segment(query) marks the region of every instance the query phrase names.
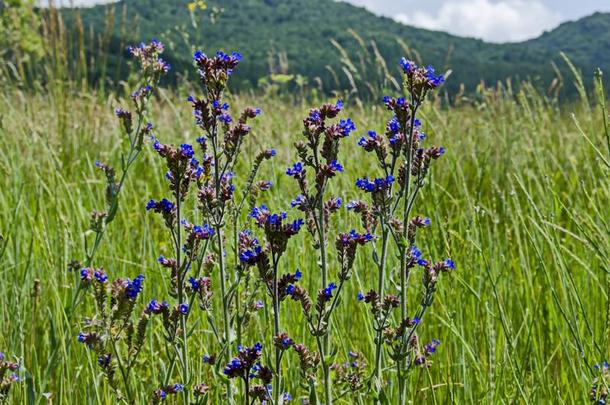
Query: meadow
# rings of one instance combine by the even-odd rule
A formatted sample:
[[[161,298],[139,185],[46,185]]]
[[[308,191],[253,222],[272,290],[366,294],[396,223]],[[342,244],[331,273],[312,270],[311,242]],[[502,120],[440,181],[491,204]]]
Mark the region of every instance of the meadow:
[[[440,281],[433,305],[427,314],[421,339],[438,338],[441,343],[430,367],[416,368],[407,379],[407,399],[413,403],[582,403],[589,400],[592,382],[601,372],[594,366],[608,359],[610,326],[610,151],[603,92],[580,89],[581,98],[564,104],[524,83],[518,91],[506,83],[492,88],[478,88],[478,97],[454,105],[440,96],[427,101],[419,115],[423,129],[434,144],[444,146],[448,152],[436,163],[413,213],[429,216],[433,224],[419,240],[419,247],[432,257],[452,257],[458,268]],[[94,162],[98,160],[118,166],[127,146],[113,110],[126,102],[123,92],[103,91],[68,82],[50,83],[43,91],[5,84],[0,97],[0,350],[21,365],[21,382],[11,388],[8,404],[58,403],[117,403],[98,367],[98,358],[76,340],[84,319],[93,315],[93,299],[87,294],[77,300],[80,310],[71,312],[79,273],[69,271],[71,261],[84,259],[91,211],[103,207],[105,180]],[[96,256],[96,266],[105,268],[109,278],[146,276],[140,307],[151,298],[167,296],[166,270],[157,265],[157,256],[171,251],[158,217],[146,213],[147,201],[164,194],[164,167],[147,140],[141,156],[134,164],[125,183],[115,221],[108,228]],[[236,171],[246,174],[260,148],[274,147],[278,154],[261,168],[260,177],[274,184],[261,200],[271,207],[289,207],[299,188],[284,173],[298,158],[291,145],[302,137],[302,121],[312,107],[336,98],[245,92],[227,96],[233,108],[257,105],[264,112],[253,125]],[[370,372],[374,358],[370,313],[356,295],[374,285],[377,271],[367,246],[358,253],[352,273],[330,325],[337,361],[345,361],[350,351],[363,351]],[[339,157],[346,169],[330,187],[347,202],[360,197],[354,181],[376,169],[356,142],[369,129],[383,130],[388,114],[382,103],[346,97],[344,115],[353,118],[357,130],[344,141]],[[186,84],[173,89],[161,87],[153,98],[151,113],[158,138],[169,144],[193,143],[198,134],[187,97],[194,89]],[[169,367],[163,353],[159,327],[148,334],[139,360],[140,370],[132,380],[138,403],[144,403]],[[210,386],[210,403],[222,403],[222,379],[200,359],[208,352],[214,333],[203,316],[195,312],[189,349],[194,375]],[[292,238],[281,264],[283,272],[302,271],[302,286],[315,292],[320,278],[311,236],[304,232]],[[263,307],[250,321],[243,340],[272,345],[268,327],[272,309],[268,298],[262,293]],[[283,306],[284,326],[295,341],[312,343],[298,304],[287,301]],[[284,370],[286,389],[295,400],[308,396],[300,384],[298,362],[293,357]],[[348,230],[359,226],[358,216],[342,209],[331,221],[335,229]],[[396,386],[389,386],[388,403],[396,403]],[[352,403],[354,397],[338,395],[334,403]],[[216,300],[211,312],[222,317]],[[239,224],[251,222],[243,212]],[[218,272],[212,272],[213,285],[217,283]]]

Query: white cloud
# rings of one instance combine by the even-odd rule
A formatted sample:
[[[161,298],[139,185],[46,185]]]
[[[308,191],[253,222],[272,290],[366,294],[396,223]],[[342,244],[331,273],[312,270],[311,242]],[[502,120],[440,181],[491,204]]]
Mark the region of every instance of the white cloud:
[[[53,0],[53,4],[57,7],[61,6],[70,7],[72,6],[77,7],[90,7],[95,5],[102,4],[113,3],[119,0]],[[37,0],[37,5],[44,7],[48,6],[49,2],[48,0]]]
[[[562,19],[560,14],[550,9],[538,1],[518,0],[504,0],[496,2],[489,0],[447,0],[438,9],[436,15],[419,11],[409,15],[405,14],[396,14],[395,19],[406,24],[428,29],[444,31],[459,35],[476,37],[494,42],[516,42],[536,37],[546,30],[556,27]]]

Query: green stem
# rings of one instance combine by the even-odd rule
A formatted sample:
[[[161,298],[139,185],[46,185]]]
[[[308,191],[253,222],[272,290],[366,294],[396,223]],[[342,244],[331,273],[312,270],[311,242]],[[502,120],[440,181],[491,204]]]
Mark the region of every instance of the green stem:
[[[278,270],[279,258],[273,253],[273,266],[274,270],[273,291],[273,305],[274,327],[274,336],[278,336],[280,333],[280,305],[279,300],[278,277]],[[279,395],[281,387],[281,349],[276,346],[275,351],[275,370],[273,392],[274,404],[279,404]]]
[[[228,349],[225,352],[226,361],[228,364],[230,353],[228,347],[230,343],[230,321],[228,304],[226,294],[226,272],[223,254],[224,249],[223,244],[222,229],[220,225],[216,225],[217,240],[219,252],[218,256],[220,272],[220,281],[223,315],[224,343]],[[232,388],[230,380],[227,378],[226,386],[228,399],[232,402]]]
[[[324,215],[323,198],[320,196],[319,219],[320,258],[322,277],[322,288],[326,288],[328,284],[327,251],[326,253],[326,237]],[[324,379],[325,397],[326,405],[332,405],[333,400],[332,395],[332,387],[330,379],[330,370],[326,360],[329,350],[330,326],[330,318],[329,321],[326,332],[323,336],[322,343],[321,359]]]
[[[184,295],[184,288],[182,271],[186,272],[186,267],[182,270],[181,255],[181,231],[180,227],[181,217],[181,207],[180,184],[179,179],[176,188],[176,244],[175,248],[176,256],[176,266],[178,270],[178,303],[179,305],[183,303]],[[181,348],[182,366],[182,379],[185,384],[189,384],[190,378],[188,356],[187,332],[186,318],[182,315],[180,318],[180,324],[182,339],[180,350]],[[185,390],[182,395],[185,405],[188,405],[188,394]]]
[[[381,218],[382,238],[382,250],[380,262],[378,268],[379,269],[378,276],[378,292],[380,299],[383,299],[385,279],[385,273],[389,236],[389,231],[388,231],[383,218]],[[375,367],[374,376],[379,384],[381,384],[382,374],[381,370],[382,356],[382,338],[383,328],[380,327],[377,333],[375,356]]]
[[[403,233],[399,251],[401,252],[400,275],[400,299],[401,321],[407,317],[407,291],[409,275],[408,276],[407,260],[409,245],[407,242],[410,224],[409,219],[410,213],[419,188],[419,183],[411,196],[411,169],[413,158],[412,154],[413,144],[414,129],[417,110],[417,105],[411,109],[410,124],[406,154],[406,176],[404,189],[403,214],[402,212],[403,228]],[[399,404],[405,405],[405,385],[402,377],[401,372],[405,365],[404,359],[400,358],[397,363],[399,382]],[[402,344],[400,350],[403,351]]]

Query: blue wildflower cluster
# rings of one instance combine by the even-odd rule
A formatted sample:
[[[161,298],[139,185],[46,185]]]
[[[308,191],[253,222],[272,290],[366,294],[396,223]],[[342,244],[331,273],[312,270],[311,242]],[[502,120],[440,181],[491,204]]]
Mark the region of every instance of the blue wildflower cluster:
[[[343,140],[351,135],[357,129],[351,118],[342,118],[333,122],[339,115],[344,107],[343,101],[339,100],[335,104],[328,103],[311,110],[303,122],[303,132],[304,140],[294,143],[299,160],[286,170],[286,174],[294,179],[299,187],[299,193],[291,202],[291,207],[300,210],[305,216],[304,223],[315,241],[315,246],[319,251],[319,259],[321,270],[321,287],[318,291],[315,312],[311,311],[314,306],[307,290],[302,286],[291,283],[286,288],[286,293],[295,301],[300,303],[311,334],[321,338],[325,343],[329,338],[328,322],[338,302],[338,293],[349,278],[358,246],[363,245],[373,239],[369,231],[361,235],[354,230],[347,234],[340,233],[336,239],[337,256],[341,267],[337,283],[329,281],[329,273],[328,246],[331,218],[343,205],[343,199],[339,196],[327,196],[331,180],[346,170],[339,160],[339,149]],[[294,346],[301,358],[303,372],[308,375],[321,365],[325,386],[330,387],[330,362],[314,360],[311,352],[304,346]],[[316,355],[320,360],[328,357],[328,344],[320,344]],[[324,394],[325,402],[332,403],[332,391],[329,387]],[[337,289],[337,295],[332,294]]]
[[[384,178],[377,178],[370,180],[366,177],[357,179],[356,184],[357,187],[362,190],[369,193],[377,193],[386,192],[390,190],[392,185],[395,179],[390,175]]]
[[[146,308],[146,312],[152,314],[161,314],[168,311],[169,310],[169,306],[165,300],[164,300],[160,302],[155,299],[152,299],[148,304]]]
[[[77,338],[97,359],[98,366],[118,398],[132,404],[142,400],[131,388],[138,377],[134,370],[142,366],[140,358],[148,328],[160,328],[163,346],[151,339],[153,349],[167,366],[152,374],[158,379],[146,396],[156,404],[176,394],[185,403],[203,403],[222,398],[233,403],[240,394],[246,403],[288,403],[293,397],[285,388],[298,386],[282,380],[292,351],[298,355],[303,385],[316,400],[321,389],[324,403],[332,404],[335,394],[359,396],[366,384],[367,362],[362,353],[350,352],[345,363],[332,363],[336,357],[331,334],[334,313],[345,307],[343,294],[357,264],[357,251],[371,249],[378,272],[376,287],[355,297],[371,309],[376,348],[371,390],[390,384],[382,377],[388,361],[394,362],[401,394],[403,404],[405,374],[415,366],[428,365],[441,343],[435,339],[422,346],[418,333],[433,298],[440,275],[455,270],[456,264],[450,259],[435,262],[423,256],[419,234],[432,225],[428,217],[412,214],[420,190],[424,187],[431,164],[447,152],[441,147],[425,147],[424,124],[417,117],[429,92],[441,86],[445,78],[430,67],[423,68],[405,59],[399,63],[405,75],[406,97],[384,97],[383,104],[391,115],[377,131],[371,130],[357,140],[358,147],[378,161],[379,173],[362,174],[355,183],[365,201],[345,202],[332,185],[350,169],[340,150],[357,128],[352,118],[340,117],[345,104],[340,100],[311,109],[303,119],[302,136],[295,144],[294,162],[284,172],[299,189],[288,201],[297,216],[281,210],[271,211],[264,199],[273,182],[257,178],[261,164],[277,155],[275,148],[265,148],[244,160],[252,163],[250,173],[242,177],[242,153],[252,135],[252,124],[262,111],[252,106],[235,113],[225,96],[228,82],[242,59],[241,54],[220,51],[211,57],[198,50],[192,58],[201,84],[201,94],[188,97],[197,131],[195,143],[162,144],[152,124],[142,121],[158,81],[170,68],[159,56],[164,46],[157,41],[130,48],[130,53],[139,59],[150,80],[139,85],[131,96],[134,112],[117,107],[116,114],[133,147],[123,166],[129,167],[140,152],[143,137],[149,138],[153,153],[163,159],[166,194],[149,200],[144,207],[162,221],[168,243],[160,243],[157,262],[164,296],[137,304],[144,289],[144,275],[110,281],[105,270],[88,263],[72,266],[82,291],[88,286],[96,304],[96,316],[85,324]],[[303,227],[309,231],[320,272],[282,269],[284,257]],[[224,391],[196,381],[192,355],[199,347],[191,343],[204,322],[212,337],[199,358],[208,370],[223,371]],[[106,174],[108,211],[92,214],[92,227],[99,236],[116,213],[117,197],[123,185],[112,167],[100,162],[95,165]],[[283,305],[299,305],[315,350],[295,341],[283,327]],[[252,319],[273,332],[264,356],[262,344],[242,345],[252,333]],[[344,208],[359,217],[362,226],[342,233],[333,227],[336,215]],[[409,287],[421,289],[420,306],[406,308]],[[302,280],[315,273],[316,286]],[[418,274],[420,282],[410,281],[411,274]],[[390,274],[401,280],[390,284]],[[201,374],[214,379],[211,372]],[[247,231],[246,221],[254,227]]]
[[[445,82],[444,77],[442,74],[437,75],[434,68],[430,65],[426,67],[420,67],[414,62],[403,57],[400,61],[400,65],[405,75],[409,78],[410,84],[415,88],[420,88],[427,90],[435,89]]]
[[[239,377],[243,379],[249,379],[253,378],[252,371],[253,367],[258,366],[257,369],[259,369],[258,361],[262,355],[262,344],[256,343],[251,347],[239,346],[237,356],[232,359],[224,368],[223,373],[229,378],[234,378]]]
[[[241,262],[248,265],[252,265],[256,263],[263,252],[262,247],[261,247],[257,238],[253,236],[252,232],[249,230],[245,230],[239,234],[239,258]]]
[[[383,380],[383,351],[380,346],[384,344],[390,347],[390,359],[396,363],[399,383],[400,403],[404,403],[405,395],[404,373],[411,369],[412,364],[425,364],[427,357],[434,353],[439,343],[435,340],[420,350],[416,331],[427,309],[431,306],[438,279],[440,273],[455,270],[455,263],[450,259],[435,263],[426,259],[416,245],[417,231],[430,225],[430,219],[422,216],[410,217],[420,192],[424,185],[432,161],[441,157],[445,152],[445,148],[433,146],[425,149],[421,143],[427,138],[422,129],[423,124],[417,115],[430,92],[442,85],[445,77],[436,73],[433,67],[420,67],[412,61],[402,58],[399,63],[405,77],[405,89],[408,96],[394,98],[386,95],[382,100],[385,107],[391,114],[382,135],[373,129],[359,139],[358,144],[365,152],[374,156],[382,172],[382,177],[364,176],[356,180],[356,187],[370,195],[371,201],[370,205],[362,201],[352,201],[346,206],[360,215],[362,223],[370,234],[378,228],[380,233],[381,255],[376,254],[375,260],[378,270],[376,290],[372,289],[367,293],[359,292],[357,299],[370,305],[373,316],[373,329],[377,332],[375,367],[372,377],[381,385]],[[422,267],[421,285],[423,298],[415,316],[410,318],[407,310],[409,279],[416,266]],[[387,269],[398,266],[400,280],[397,294],[386,294]],[[389,264],[391,257],[388,253],[389,243],[395,243],[400,263]],[[395,320],[395,312],[399,307],[400,313]],[[346,242],[337,242],[338,246]]]

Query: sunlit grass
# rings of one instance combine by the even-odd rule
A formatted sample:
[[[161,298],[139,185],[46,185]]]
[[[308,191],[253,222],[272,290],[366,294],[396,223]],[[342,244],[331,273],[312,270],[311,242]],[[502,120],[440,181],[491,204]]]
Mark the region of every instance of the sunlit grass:
[[[584,133],[602,153],[606,152],[601,112],[581,104],[561,108],[530,91],[513,98],[490,92],[474,105],[442,110],[429,107],[424,111],[424,130],[436,144],[445,146],[449,152],[434,167],[430,187],[425,189],[415,213],[430,215],[434,224],[421,241],[421,249],[437,257],[450,253],[459,270],[442,281],[422,339],[439,338],[442,342],[432,368],[412,374],[409,393],[414,402],[445,403],[552,402],[581,403],[587,400],[593,365],[607,358],[609,333],[610,193],[609,170],[589,142],[581,135],[571,116],[572,111]],[[118,101],[85,93],[30,94],[10,89],[0,95],[0,231],[5,241],[0,251],[0,350],[18,357],[25,370],[25,382],[16,386],[12,403],[44,402],[43,392],[53,394],[53,403],[113,403],[113,397],[101,380],[95,359],[83,347],[64,341],[64,335],[76,340],[78,318],[68,323],[65,312],[76,277],[66,270],[71,259],[82,259],[89,212],[103,205],[103,178],[93,164],[97,158],[117,165],[122,148],[117,123],[111,114]],[[165,294],[156,257],[166,249],[157,218],[145,215],[145,201],[163,193],[163,169],[148,148],[128,178],[117,217],[109,230],[96,262],[113,277],[147,274],[144,300]],[[255,126],[244,157],[244,169],[261,147],[276,146],[279,156],[263,169],[262,177],[275,182],[267,201],[271,208],[287,207],[298,190],[282,173],[296,158],[290,145],[300,137],[301,119],[308,112],[309,104],[241,94],[233,101],[234,105],[260,105],[265,112]],[[356,293],[374,284],[374,266],[366,254],[360,254],[332,326],[339,360],[351,349],[363,350],[372,363],[369,312],[356,301]],[[346,201],[358,195],[352,181],[372,170],[355,144],[360,133],[383,126],[385,112],[381,106],[347,104],[347,113],[356,123],[359,134],[348,139],[342,153],[347,172],[334,185]],[[197,136],[184,95],[165,90],[154,104],[158,136],[165,142],[192,141]],[[304,285],[313,291],[319,285],[311,238],[303,233],[292,245],[282,263],[288,272],[300,267],[304,274]],[[157,359],[157,337],[151,337],[142,359],[151,371],[141,377],[141,392],[147,397],[161,368]],[[297,304],[287,303],[287,328],[296,341],[309,340]],[[206,353],[211,333],[201,318],[190,346],[195,359]],[[338,229],[352,229],[360,220],[344,211],[336,218]],[[197,363],[195,369],[203,381],[214,384],[210,370]],[[249,333],[252,339],[260,339],[265,322],[253,322]],[[49,355],[58,346],[61,359],[49,368]],[[294,396],[302,394],[295,379],[287,381]]]

